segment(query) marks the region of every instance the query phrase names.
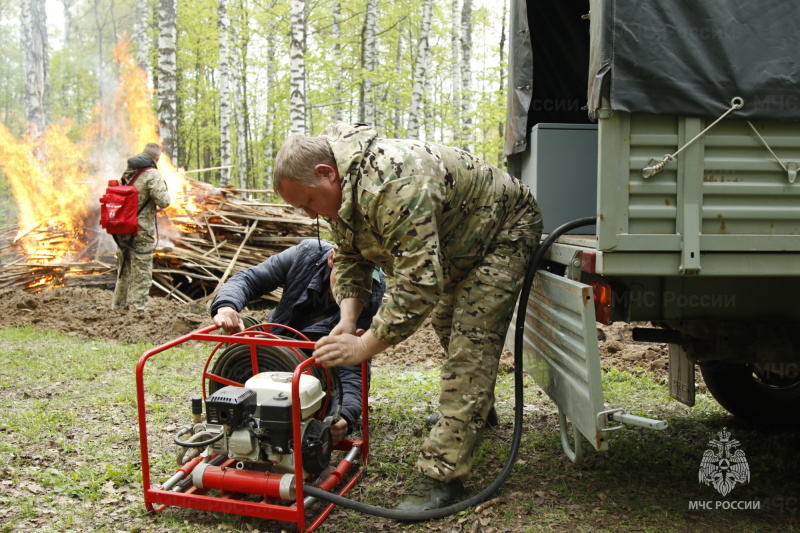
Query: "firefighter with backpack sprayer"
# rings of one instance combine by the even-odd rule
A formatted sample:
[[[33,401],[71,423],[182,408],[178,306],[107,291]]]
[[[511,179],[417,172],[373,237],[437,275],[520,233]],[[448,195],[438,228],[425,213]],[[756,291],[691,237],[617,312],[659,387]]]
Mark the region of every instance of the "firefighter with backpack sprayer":
[[[117,277],[113,300],[112,309],[121,310],[129,309],[138,315],[147,312],[148,297],[152,279],[153,252],[155,248],[156,211],[167,207],[171,200],[166,184],[156,166],[161,154],[159,145],[150,141],[145,147],[143,152],[128,159],[127,168],[119,181],[124,185],[133,184],[138,192],[138,230],[130,235],[113,235],[117,246]]]

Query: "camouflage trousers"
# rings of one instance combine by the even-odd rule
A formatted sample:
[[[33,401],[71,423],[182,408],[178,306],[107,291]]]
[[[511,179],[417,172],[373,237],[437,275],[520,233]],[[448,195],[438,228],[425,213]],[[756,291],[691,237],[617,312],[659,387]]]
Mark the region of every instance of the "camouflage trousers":
[[[446,287],[442,298],[434,310],[431,318],[432,324],[447,354],[447,360],[442,366],[439,404],[440,416],[423,445],[416,464],[416,470],[428,476],[446,482],[465,478],[472,469],[477,443],[489,412],[494,404],[494,391],[499,361],[507,332],[528,263],[541,237],[543,220],[535,201],[526,213],[511,227],[502,231],[494,241],[494,245],[474,268],[450,287]]]
[[[153,237],[141,233],[133,239],[132,245],[124,246],[130,239],[126,236],[120,236],[120,242],[124,244],[119,245],[116,253],[117,263],[117,278],[112,305],[112,309],[122,309],[129,308],[135,312],[141,313],[147,310],[149,294],[152,282],[153,248]]]

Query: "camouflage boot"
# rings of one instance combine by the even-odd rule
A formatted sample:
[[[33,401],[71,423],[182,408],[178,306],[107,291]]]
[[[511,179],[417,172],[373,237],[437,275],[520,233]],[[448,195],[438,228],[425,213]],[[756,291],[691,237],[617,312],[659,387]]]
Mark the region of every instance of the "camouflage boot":
[[[463,484],[459,481],[444,482],[417,473],[408,486],[405,497],[397,507],[397,511],[404,511],[417,512],[438,509],[455,502],[464,492]]]

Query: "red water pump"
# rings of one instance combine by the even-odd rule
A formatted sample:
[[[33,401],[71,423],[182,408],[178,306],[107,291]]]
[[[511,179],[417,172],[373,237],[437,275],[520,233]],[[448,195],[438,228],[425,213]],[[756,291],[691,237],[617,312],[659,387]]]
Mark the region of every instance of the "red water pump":
[[[362,419],[360,440],[345,439],[333,447],[329,426],[338,413],[330,417],[331,405],[342,400],[335,371],[315,366],[313,357],[308,356],[314,345],[312,341],[289,339],[268,333],[271,326],[277,326],[304,338],[300,333],[281,325],[257,324],[236,335],[211,335],[217,326],[208,326],[148,351],[140,357],[136,370],[138,410],[144,498],[147,511],[159,513],[171,505],[296,523],[300,532],[316,530],[333,509],[333,504],[325,504],[315,516],[311,510],[317,499],[304,495],[303,484],[344,496],[362,476],[368,456],[368,394],[366,362],[362,364]],[[180,449],[177,456],[180,467],[160,485],[151,485],[151,464],[148,443],[147,413],[144,370],[148,359],[190,341],[199,341],[215,345],[202,370],[202,396],[192,399],[193,423],[179,430],[173,439]],[[335,450],[342,453],[336,467],[332,463]],[[307,526],[307,509],[313,518]]]

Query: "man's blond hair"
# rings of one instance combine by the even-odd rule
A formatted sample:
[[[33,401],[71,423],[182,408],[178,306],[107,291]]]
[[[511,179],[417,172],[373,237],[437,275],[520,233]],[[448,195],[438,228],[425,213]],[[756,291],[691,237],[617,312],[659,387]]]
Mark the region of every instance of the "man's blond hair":
[[[280,189],[284,180],[292,180],[304,186],[314,187],[318,185],[319,178],[315,171],[316,165],[325,164],[337,169],[334,154],[326,137],[295,136],[287,139],[277,152],[274,164],[273,181],[273,189],[280,194]]]
[[[148,142],[142,152],[148,155],[157,163],[161,154],[161,150],[158,144],[153,142]]]

